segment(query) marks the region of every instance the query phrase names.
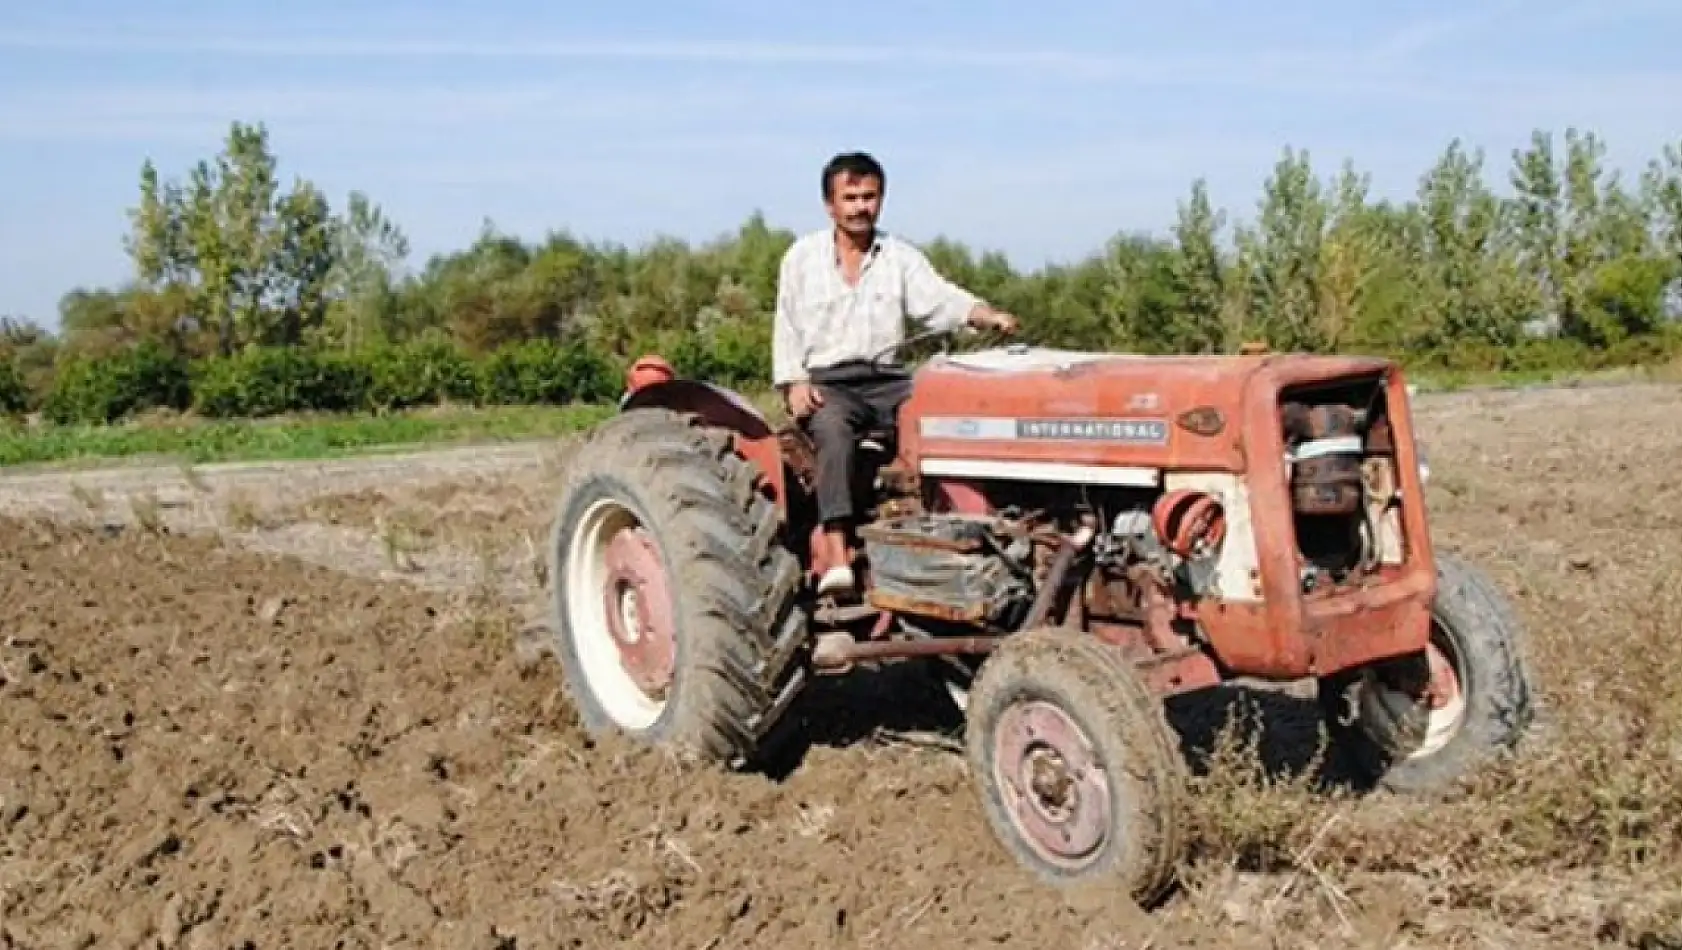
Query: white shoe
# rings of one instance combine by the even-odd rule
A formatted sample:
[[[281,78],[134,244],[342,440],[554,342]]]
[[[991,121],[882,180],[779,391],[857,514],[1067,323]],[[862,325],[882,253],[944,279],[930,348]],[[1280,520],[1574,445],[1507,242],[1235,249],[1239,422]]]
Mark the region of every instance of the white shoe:
[[[831,568],[822,575],[817,586],[817,593],[821,595],[833,593],[840,591],[851,591],[856,583],[853,571],[850,566],[842,565]]]

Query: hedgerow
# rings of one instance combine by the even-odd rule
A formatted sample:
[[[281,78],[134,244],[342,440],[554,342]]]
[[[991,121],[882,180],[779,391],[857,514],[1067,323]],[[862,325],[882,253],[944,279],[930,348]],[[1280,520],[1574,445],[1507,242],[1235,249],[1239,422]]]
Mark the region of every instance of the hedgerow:
[[[57,368],[41,406],[42,416],[56,423],[109,423],[148,409],[186,410],[192,402],[191,363],[155,340],[143,340],[131,348],[97,358],[85,356],[69,358]]]
[[[258,418],[290,413],[384,412],[406,408],[452,404],[489,405],[551,405],[607,402],[617,395],[622,373],[618,362],[580,345],[530,339],[475,358],[444,340],[429,338],[405,344],[348,351],[303,347],[255,347],[231,356],[188,359],[149,343],[99,359],[71,359],[60,368],[43,400],[43,416],[54,423],[109,423],[149,409],[164,408],[215,418]],[[5,374],[0,372],[0,409],[27,404],[27,393],[16,379],[15,395]]]

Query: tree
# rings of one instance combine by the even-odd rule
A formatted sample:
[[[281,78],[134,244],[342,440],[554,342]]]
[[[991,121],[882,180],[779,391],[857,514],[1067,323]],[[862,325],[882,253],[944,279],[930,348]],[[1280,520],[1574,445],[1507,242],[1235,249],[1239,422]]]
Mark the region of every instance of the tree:
[[[1653,218],[1656,239],[1667,255],[1682,264],[1682,144],[1671,144],[1664,147],[1661,156],[1651,161],[1644,171],[1641,180],[1641,208]]]
[[[143,290],[181,301],[185,312],[178,316],[215,329],[218,351],[225,355],[250,346],[299,344],[307,328],[319,327],[324,320],[328,281],[335,260],[334,221],[329,204],[311,182],[297,178],[289,192],[281,193],[266,127],[235,122],[214,160],[201,160],[191,168],[186,186],[162,182],[151,160],[142,165],[140,203],[130,211],[131,233],[125,243]]]
[[[364,192],[351,191],[343,215],[330,220],[330,255],[332,263],[325,282],[324,295],[330,312],[327,335],[348,349],[391,339],[397,328],[389,323],[399,272],[411,250],[406,234]]]
[[[1322,245],[1330,212],[1307,153],[1287,148],[1264,185],[1256,225],[1238,228],[1238,270],[1241,278],[1239,332],[1245,339],[1264,339],[1273,349],[1321,350],[1324,343],[1320,318]]]
[[[1456,139],[1433,168],[1422,177],[1418,190],[1420,221],[1415,263],[1421,316],[1419,343],[1433,349],[1453,345],[1456,341],[1505,346],[1517,341],[1522,321],[1540,306],[1539,287],[1525,285],[1519,248],[1504,236],[1506,225],[1501,202],[1482,181],[1485,157],[1481,151],[1468,152]]]
[[[1177,316],[1168,331],[1173,349],[1191,352],[1220,352],[1230,344],[1227,323],[1228,274],[1219,246],[1219,233],[1225,223],[1225,216],[1212,207],[1205,180],[1199,178],[1193,183],[1189,199],[1179,204],[1174,232],[1176,252],[1170,265],[1173,291],[1179,302]]]
[[[1564,187],[1556,161],[1551,135],[1538,131],[1532,135],[1530,148],[1513,152],[1513,168],[1509,178],[1516,194],[1511,201],[1519,263],[1533,284],[1542,315],[1563,322],[1568,319],[1564,312],[1569,303],[1571,282],[1563,272]]]

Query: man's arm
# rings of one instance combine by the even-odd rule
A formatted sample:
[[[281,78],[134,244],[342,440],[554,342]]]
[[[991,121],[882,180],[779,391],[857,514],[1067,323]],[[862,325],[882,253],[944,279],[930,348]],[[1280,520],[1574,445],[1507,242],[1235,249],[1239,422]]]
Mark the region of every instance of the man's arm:
[[[798,269],[795,259],[795,247],[790,247],[780,262],[773,330],[773,385],[780,390],[786,390],[791,383],[806,381],[807,375],[801,359],[804,349],[801,327],[797,324],[795,303],[798,298]]]
[[[999,322],[1004,320],[1013,328],[1015,319],[993,308],[976,295],[953,283],[938,272],[921,250],[909,244],[902,244],[906,257],[904,293],[908,315],[917,320],[925,322],[930,330],[953,330],[967,325],[975,327],[1004,325]]]

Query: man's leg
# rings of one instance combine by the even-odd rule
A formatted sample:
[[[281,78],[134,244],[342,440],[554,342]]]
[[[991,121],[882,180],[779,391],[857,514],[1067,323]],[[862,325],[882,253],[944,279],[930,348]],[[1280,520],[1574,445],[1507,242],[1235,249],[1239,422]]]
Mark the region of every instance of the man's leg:
[[[900,408],[912,393],[913,385],[909,378],[892,376],[874,380],[860,389],[860,398],[867,407],[870,415],[869,425],[895,431],[897,440],[898,413]]]
[[[816,493],[819,519],[824,528],[825,558],[831,566],[819,580],[818,591],[822,593],[851,589],[855,583],[845,540],[846,527],[854,514],[854,500],[852,496],[852,471],[856,459],[858,438],[873,416],[872,408],[852,385],[831,383],[820,386],[824,403],[811,415],[808,426],[816,448]]]

